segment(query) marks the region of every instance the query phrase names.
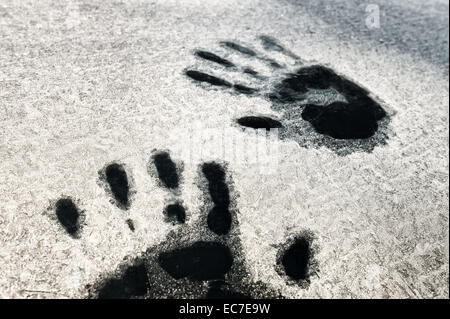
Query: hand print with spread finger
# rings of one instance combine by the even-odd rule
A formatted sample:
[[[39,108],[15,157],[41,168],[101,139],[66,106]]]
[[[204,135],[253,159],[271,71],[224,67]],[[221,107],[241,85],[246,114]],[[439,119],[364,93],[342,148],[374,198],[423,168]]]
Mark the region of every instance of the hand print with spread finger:
[[[380,101],[364,88],[328,67],[306,62],[272,38],[267,36],[260,36],[262,54],[255,49],[235,42],[227,41],[220,42],[219,46],[224,52],[224,56],[203,50],[194,50],[194,55],[211,70],[203,72],[197,69],[206,68],[204,64],[196,68],[189,68],[184,71],[185,75],[195,83],[204,88],[215,88],[238,94],[264,98],[270,101],[274,110],[282,114],[281,120],[252,114],[235,119],[239,125],[255,129],[264,128],[279,128],[281,138],[293,139],[302,147],[326,146],[340,155],[346,155],[355,151],[371,152],[376,146],[386,144],[388,133],[389,115],[382,106]],[[289,68],[268,55],[281,55],[293,62],[294,66]],[[269,75],[262,74],[250,65],[262,63],[271,70]],[[230,60],[234,58],[247,61],[245,66],[240,66]],[[228,80],[224,77],[232,78],[237,76],[241,79],[237,81]],[[210,73],[221,73],[222,77]]]
[[[240,237],[238,217],[239,213],[236,201],[237,195],[226,163],[212,162],[201,163],[198,168],[197,184],[203,192],[202,199],[204,203],[196,219],[187,216],[180,188],[183,183],[183,163],[173,160],[168,151],[154,151],[146,169],[150,177],[158,180],[158,186],[166,190],[169,195],[163,213],[167,222],[177,226],[167,236],[163,242],[148,249],[139,256],[130,256],[115,272],[101,275],[95,283],[85,286],[90,298],[151,298],[209,298],[213,299],[228,298],[282,298],[282,295],[263,282],[254,280],[248,267]],[[314,233],[304,230],[288,238],[278,249],[278,255],[273,261],[273,269],[289,283],[297,285],[301,288],[306,288],[318,273],[318,265],[315,256],[318,250]],[[128,170],[124,164],[112,163],[107,165],[99,171],[99,185],[105,188],[107,196],[105,200],[125,211],[132,207],[131,197],[140,195],[134,192]],[[55,214],[63,230],[75,239],[80,238],[85,215],[91,213],[79,209],[80,201],[65,196],[55,204]],[[131,219],[127,219],[130,230],[134,232],[135,227]]]

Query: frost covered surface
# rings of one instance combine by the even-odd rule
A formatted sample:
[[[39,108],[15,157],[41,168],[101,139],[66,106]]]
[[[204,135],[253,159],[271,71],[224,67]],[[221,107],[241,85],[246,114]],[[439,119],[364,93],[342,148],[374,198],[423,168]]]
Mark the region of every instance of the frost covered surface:
[[[249,134],[235,126],[235,118],[250,114],[279,115],[266,99],[201,88],[187,79],[182,70],[193,65],[206,68],[211,66],[195,58],[192,51],[199,48],[220,53],[217,42],[231,40],[258,47],[256,37],[266,34],[276,38],[302,59],[326,65],[356,81],[382,100],[391,116],[387,143],[374,148],[372,152],[351,152],[343,157],[327,147],[301,147],[293,140],[276,141],[280,156],[274,172],[262,175],[250,156],[228,161],[227,171],[232,175],[240,238],[247,265],[252,277],[291,298],[366,298],[448,298],[448,52],[425,57],[434,44],[395,37],[395,42],[403,41],[402,46],[375,43],[374,36],[342,38],[335,23],[292,1],[167,1],[8,1],[0,4],[0,159],[0,297],[85,297],[86,287],[104,274],[114,272],[124,259],[137,257],[149,248],[163,242],[169,231],[183,226],[166,223],[163,211],[171,196],[147,170],[153,150],[168,150],[174,160],[185,163],[176,199],[182,198],[189,224],[197,221],[203,202],[198,177],[199,162],[184,158],[189,136],[174,133],[198,124],[197,130],[224,129],[239,140]],[[305,230],[314,233],[319,250],[315,255],[319,271],[307,288],[292,283],[276,270],[277,253],[287,239]],[[99,172],[110,163],[119,163],[127,174],[130,192],[128,209],[115,205],[99,177]],[[71,197],[83,216],[82,225],[75,239],[67,233],[54,213],[58,199]],[[222,161],[218,145],[206,136],[201,143],[205,161]],[[449,21],[440,10],[424,9],[425,14]],[[291,63],[284,56],[274,54],[281,63]],[[407,5],[418,10],[420,4],[415,1]],[[127,220],[132,220],[134,231],[130,230]],[[439,1],[432,1],[437,6],[446,6]],[[390,37],[385,28],[382,36]]]

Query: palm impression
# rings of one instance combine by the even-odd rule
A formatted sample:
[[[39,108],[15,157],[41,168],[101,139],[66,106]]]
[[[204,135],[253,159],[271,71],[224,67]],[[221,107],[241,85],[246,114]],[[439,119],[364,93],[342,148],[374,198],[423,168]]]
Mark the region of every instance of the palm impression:
[[[362,151],[371,152],[375,146],[386,143],[389,116],[378,100],[367,90],[328,67],[306,62],[271,37],[260,36],[262,54],[257,50],[234,42],[224,41],[219,43],[222,55],[203,50],[195,50],[194,54],[200,61],[207,62],[185,70],[185,75],[203,88],[214,88],[249,96],[264,98],[270,101],[274,110],[280,112],[280,119],[252,114],[237,118],[236,122],[241,126],[256,129],[279,128],[281,137],[295,140],[301,147],[311,147],[326,146],[341,155],[345,155],[354,151]],[[269,55],[277,55],[292,63],[293,66],[289,68]],[[258,65],[264,65],[269,71],[268,75],[257,70]],[[241,66],[231,60],[242,60]]]
[[[157,180],[159,186],[169,194],[162,214],[173,227],[163,242],[149,248],[138,256],[129,256],[114,272],[101,274],[97,281],[85,287],[90,298],[110,299],[133,298],[198,298],[202,299],[239,298],[278,298],[283,297],[280,292],[273,289],[265,283],[254,279],[249,269],[240,235],[237,201],[238,195],[234,188],[232,176],[228,171],[226,163],[216,162],[205,162],[198,165],[197,184],[203,194],[201,199],[203,204],[199,212],[190,213],[183,200],[182,190],[184,165],[182,161],[174,161],[168,151],[154,151],[147,166],[148,177]],[[282,279],[301,288],[307,288],[316,277],[319,271],[315,256],[319,248],[316,243],[316,235],[306,228],[294,235],[287,238],[278,248],[277,258],[272,261],[274,268]],[[105,199],[124,214],[133,207],[133,196],[141,196],[134,188],[131,173],[124,164],[113,162],[106,165],[99,172],[99,184],[105,191]],[[63,197],[54,204],[55,217],[64,231],[74,239],[82,238],[86,214],[93,214],[78,208],[83,205],[78,200],[68,197]],[[131,232],[139,231],[139,225],[135,225],[132,219],[125,219]],[[199,218],[192,218],[195,213]]]

